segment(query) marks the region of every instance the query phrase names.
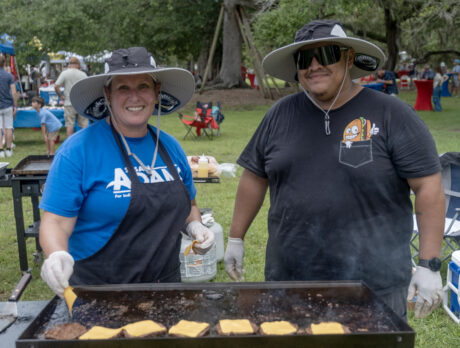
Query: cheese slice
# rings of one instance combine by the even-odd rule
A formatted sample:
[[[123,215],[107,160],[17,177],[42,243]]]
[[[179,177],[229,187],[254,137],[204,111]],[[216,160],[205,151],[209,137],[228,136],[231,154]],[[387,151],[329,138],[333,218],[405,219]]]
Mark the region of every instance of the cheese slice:
[[[269,335],[286,335],[293,334],[297,332],[297,328],[289,322],[287,321],[275,321],[271,322],[265,322],[260,325],[260,327],[264,334]]]
[[[221,330],[224,335],[235,334],[253,334],[254,330],[249,320],[247,319],[238,319],[234,320],[220,320],[219,323]]]
[[[168,333],[171,335],[190,337],[198,337],[201,333],[209,328],[209,323],[180,320],[178,323],[170,328]]]
[[[125,325],[122,328],[126,337],[142,337],[152,335],[157,335],[166,332],[166,328],[162,325],[155,322],[151,320],[145,320]]]
[[[120,336],[122,329],[123,328],[112,329],[99,326],[94,326],[84,334],[78,338],[82,340],[89,339],[105,339],[114,338]]]
[[[337,322],[322,322],[324,323],[316,324],[311,324],[311,330],[313,334],[344,334],[344,330],[343,325]]]

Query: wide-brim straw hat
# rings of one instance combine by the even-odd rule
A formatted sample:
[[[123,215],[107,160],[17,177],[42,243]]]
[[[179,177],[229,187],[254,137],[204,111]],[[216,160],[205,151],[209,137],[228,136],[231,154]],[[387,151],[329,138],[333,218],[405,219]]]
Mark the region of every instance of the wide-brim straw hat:
[[[348,37],[345,32],[340,22],[333,20],[315,20],[305,25],[296,32],[294,43],[284,46],[269,53],[263,60],[263,67],[266,73],[285,81],[292,82],[297,82],[297,68],[294,55],[302,46],[325,42],[335,43],[345,47],[353,48],[355,52],[355,58],[354,63],[350,71],[350,75],[352,79],[360,78],[378,70],[383,64],[386,58],[382,50],[374,44],[359,38]],[[370,68],[373,59],[375,64]]]
[[[178,110],[187,104],[194,94],[195,88],[195,82],[192,74],[185,69],[172,67],[157,67],[153,57],[144,47],[133,47],[126,49],[120,49],[113,52],[110,58],[106,59],[105,64],[105,72],[102,74],[88,77],[78,81],[73,86],[70,92],[70,100],[72,105],[79,114],[93,120],[99,120],[109,115],[105,101],[103,92],[106,85],[110,78],[121,75],[150,74],[157,81],[161,82],[161,88],[159,98],[161,109],[161,115],[166,115]],[[154,110],[154,114],[158,114],[158,103]]]

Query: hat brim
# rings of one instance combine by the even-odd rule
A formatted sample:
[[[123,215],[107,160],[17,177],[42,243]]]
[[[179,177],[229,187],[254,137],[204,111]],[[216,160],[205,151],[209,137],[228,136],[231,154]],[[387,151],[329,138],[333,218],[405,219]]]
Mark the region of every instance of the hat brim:
[[[124,69],[122,73],[118,72],[98,75],[88,77],[79,81],[74,84],[70,92],[70,100],[72,105],[79,114],[90,119],[94,119],[93,115],[89,115],[85,112],[92,103],[103,96],[103,92],[104,86],[108,78],[112,76],[128,75],[149,74],[153,75],[157,80],[161,82],[161,92],[165,92],[174,97],[178,102],[176,106],[167,111],[162,110],[160,114],[166,115],[178,110],[187,104],[193,96],[195,89],[195,82],[192,74],[187,70],[179,68],[163,68],[142,69],[136,68],[128,69]]]
[[[303,46],[323,42],[328,42],[341,44],[344,46],[353,48],[356,54],[360,54],[369,55],[378,59],[379,63],[375,71],[377,71],[379,67],[381,67],[386,59],[385,55],[379,47],[367,41],[361,39],[348,37],[330,37],[318,39],[296,42],[282,47],[273,51],[266,55],[262,62],[265,72],[275,77],[288,82],[297,82],[296,78],[297,70],[293,55]],[[350,70],[350,78],[354,79],[369,75],[372,72],[358,68],[355,64]]]

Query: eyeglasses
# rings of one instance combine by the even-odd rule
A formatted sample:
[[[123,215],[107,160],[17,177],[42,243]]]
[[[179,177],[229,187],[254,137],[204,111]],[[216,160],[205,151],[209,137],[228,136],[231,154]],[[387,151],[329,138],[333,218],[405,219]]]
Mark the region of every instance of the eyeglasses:
[[[314,57],[318,62],[318,63],[324,66],[336,63],[341,60],[341,52],[349,49],[348,48],[335,45],[324,46],[316,47],[311,49],[303,50],[298,51],[294,56],[298,70],[302,70],[306,69],[310,66]]]

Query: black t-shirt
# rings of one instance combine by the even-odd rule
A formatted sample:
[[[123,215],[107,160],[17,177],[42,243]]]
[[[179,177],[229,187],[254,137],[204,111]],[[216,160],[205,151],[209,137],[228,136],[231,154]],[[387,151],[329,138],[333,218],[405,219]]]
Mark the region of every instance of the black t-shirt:
[[[426,126],[410,106],[398,99],[380,92],[364,88],[358,95],[341,107],[329,113],[331,134],[326,136],[324,113],[316,108],[303,92],[283,98],[269,110],[238,160],[238,164],[256,174],[269,180],[270,200],[265,276],[266,280],[363,280],[375,290],[408,285],[411,271],[409,242],[412,230],[412,206],[407,178],[428,176],[441,170],[434,141]]]

